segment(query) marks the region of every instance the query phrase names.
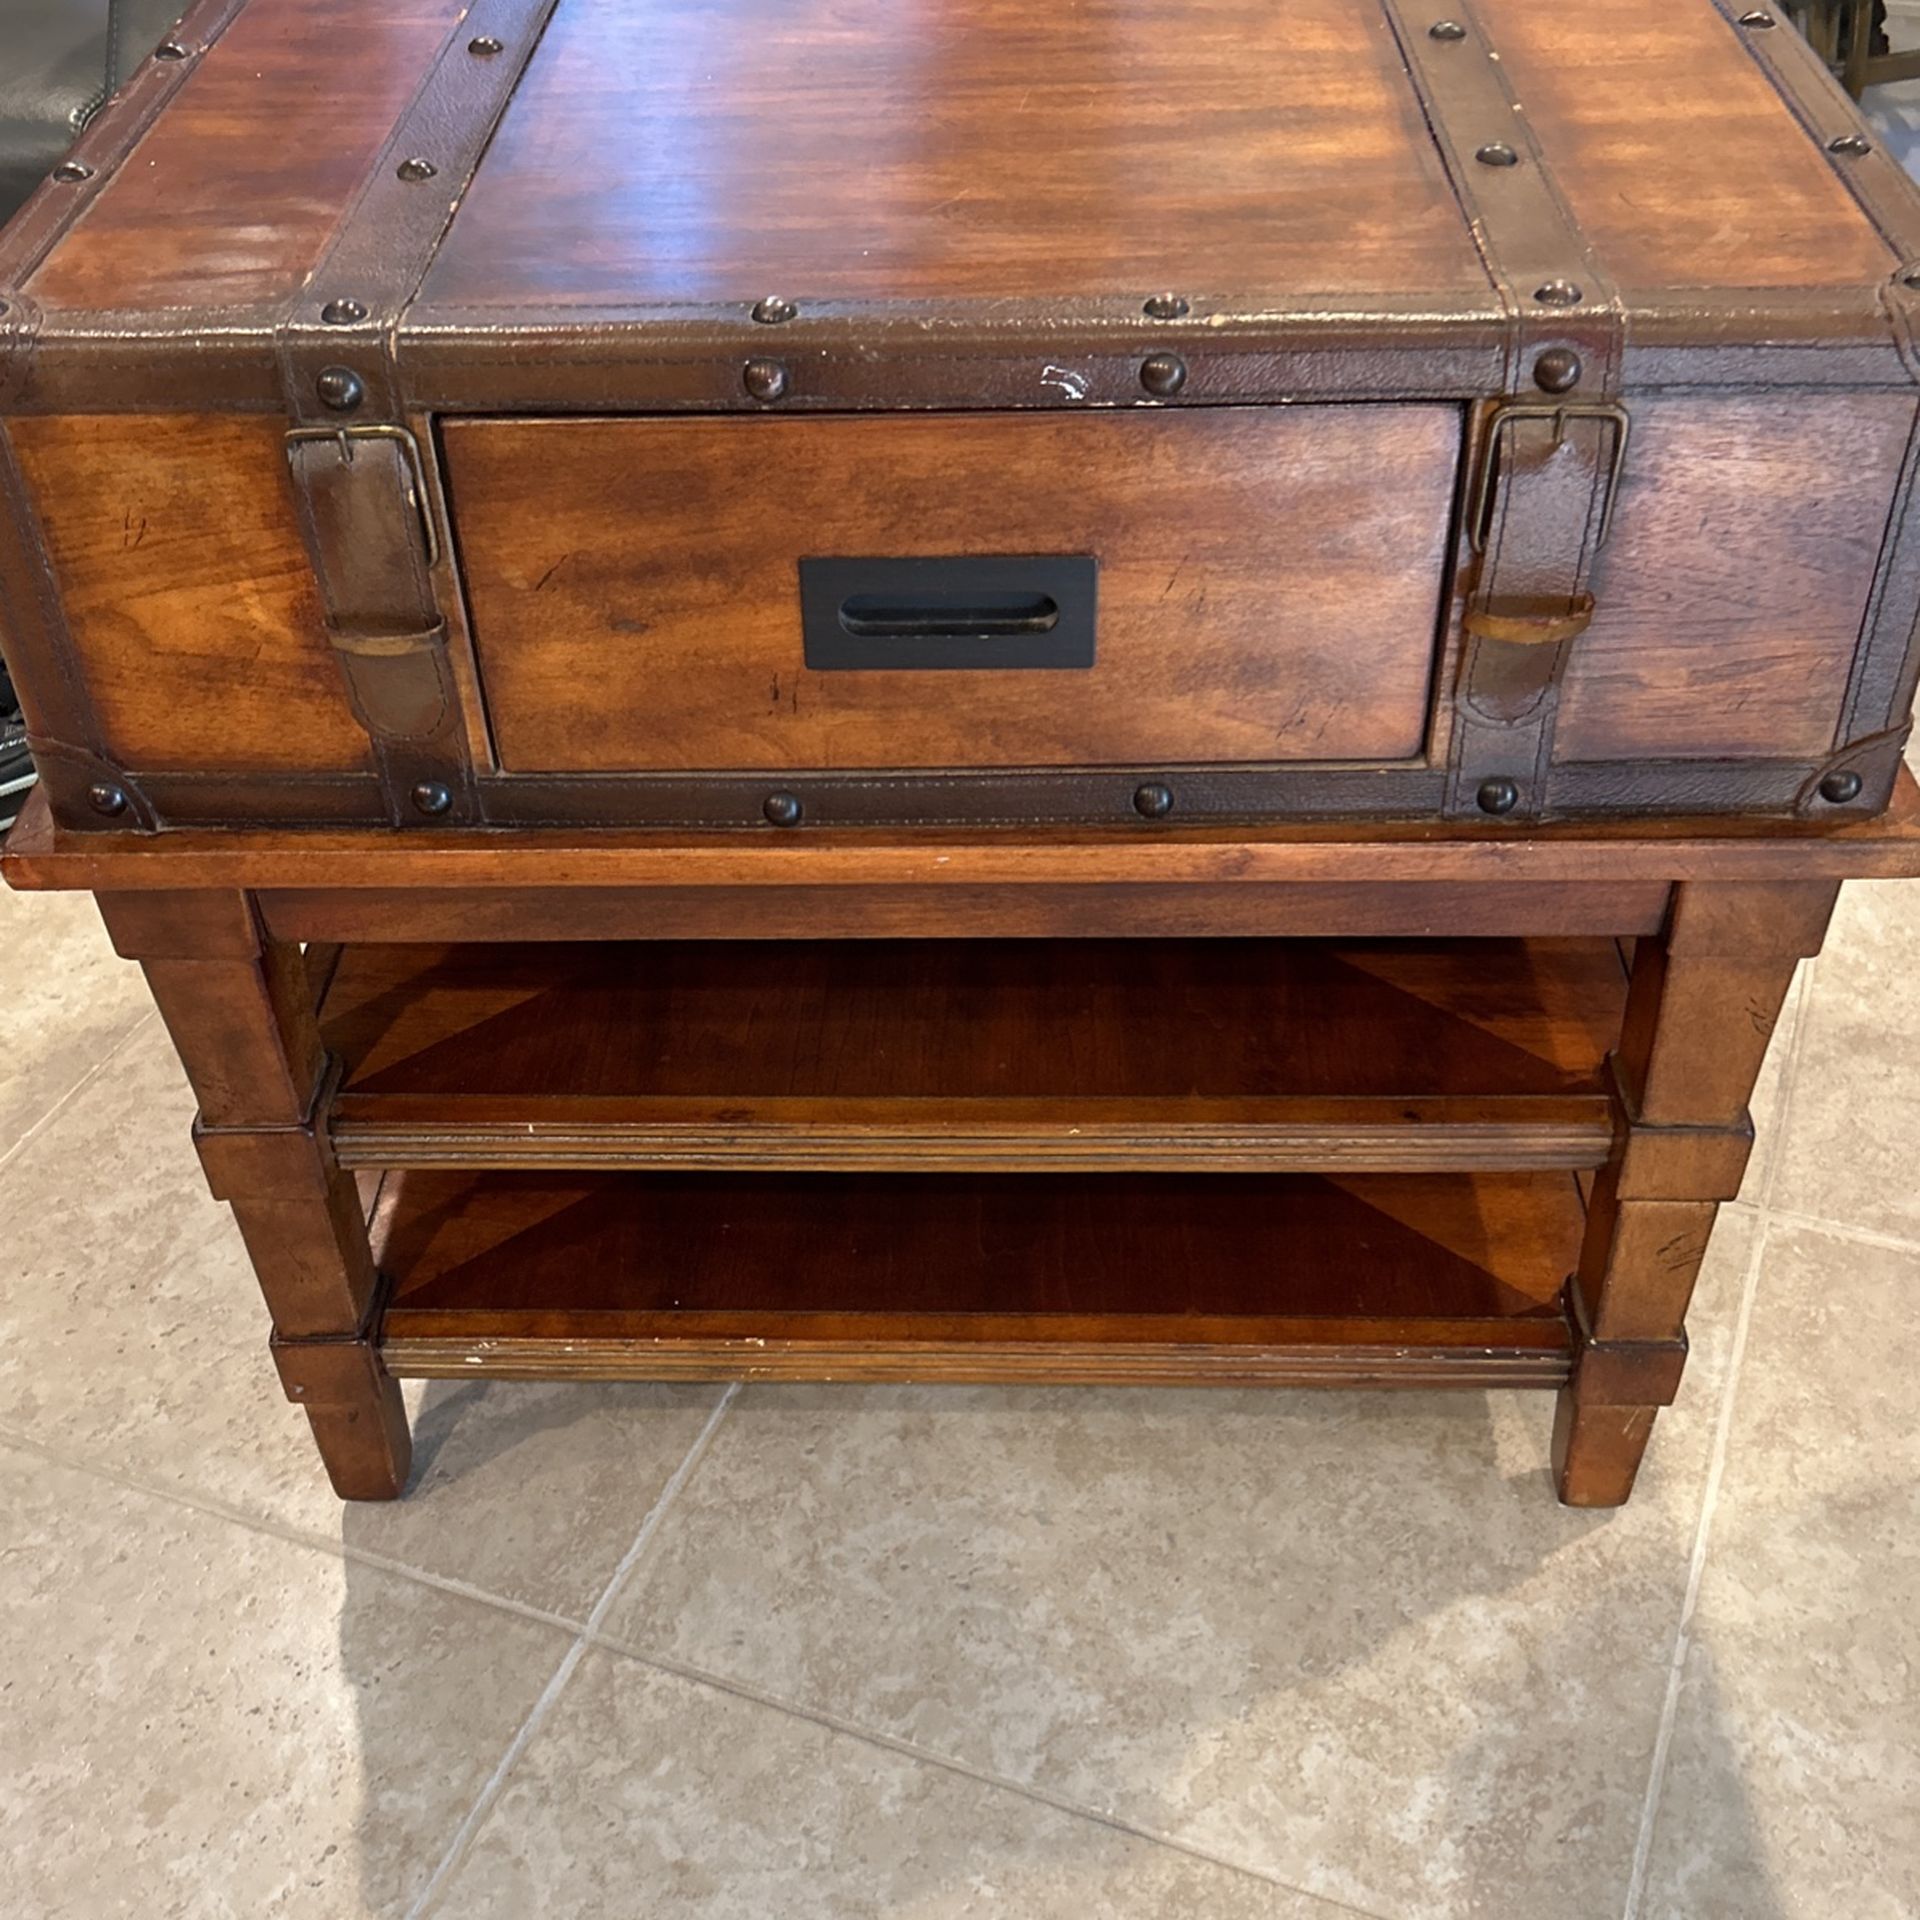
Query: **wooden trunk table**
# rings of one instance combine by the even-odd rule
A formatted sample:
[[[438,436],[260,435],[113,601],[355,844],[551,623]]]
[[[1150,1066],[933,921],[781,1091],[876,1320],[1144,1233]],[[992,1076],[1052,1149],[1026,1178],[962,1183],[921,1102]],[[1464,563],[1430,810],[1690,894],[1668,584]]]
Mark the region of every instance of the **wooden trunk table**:
[[[1720,0],[1288,0],[335,0],[201,0],[0,239],[0,628],[42,779],[3,856],[14,886],[94,890],[119,951],[140,961],[199,1098],[198,1149],[259,1270],[280,1371],[344,1497],[392,1498],[409,1471],[399,1377],[805,1379],[1552,1388],[1561,1497],[1619,1503],[1686,1358],[1685,1312],[1718,1204],[1740,1187],[1753,1083],[1797,961],[1819,948],[1840,881],[1920,873],[1920,796],[1902,761],[1920,665],[1920,200],[1803,42],[1769,11]]]

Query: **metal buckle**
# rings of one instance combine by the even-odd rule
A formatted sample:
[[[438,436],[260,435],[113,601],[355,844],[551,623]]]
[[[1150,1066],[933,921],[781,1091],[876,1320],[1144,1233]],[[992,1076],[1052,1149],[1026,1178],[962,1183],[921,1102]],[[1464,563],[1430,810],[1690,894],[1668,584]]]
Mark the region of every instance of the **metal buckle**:
[[[1501,406],[1490,419],[1483,440],[1483,448],[1468,509],[1467,527],[1473,552],[1484,553],[1493,490],[1496,483],[1498,437],[1506,423],[1523,420],[1552,420],[1555,424],[1555,446],[1564,442],[1567,419],[1592,419],[1610,422],[1616,430],[1606,477],[1606,494],[1595,546],[1604,547],[1610,535],[1628,447],[1632,419],[1623,405],[1612,402],[1515,402]]]
[[[287,430],[286,443],[338,440],[342,445],[342,463],[352,465],[351,443],[355,440],[387,439],[400,444],[410,475],[410,503],[420,524],[428,569],[437,565],[440,557],[437,529],[428,508],[424,464],[417,439],[409,429],[391,424],[296,427]]]

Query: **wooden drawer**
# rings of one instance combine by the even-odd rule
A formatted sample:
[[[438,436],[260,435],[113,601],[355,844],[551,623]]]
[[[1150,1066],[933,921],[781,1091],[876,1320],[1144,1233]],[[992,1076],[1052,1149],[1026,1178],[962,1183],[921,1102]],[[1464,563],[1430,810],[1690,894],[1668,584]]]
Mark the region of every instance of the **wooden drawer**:
[[[1441,404],[1054,415],[447,421],[442,446],[479,665],[500,764],[506,773],[1016,767],[1415,760],[1424,749],[1462,432],[1461,409]],[[1098,566],[1092,660],[1063,667],[1002,665],[1008,640],[956,634],[956,668],[811,665],[802,623],[801,562],[811,556],[883,559],[1082,555]]]

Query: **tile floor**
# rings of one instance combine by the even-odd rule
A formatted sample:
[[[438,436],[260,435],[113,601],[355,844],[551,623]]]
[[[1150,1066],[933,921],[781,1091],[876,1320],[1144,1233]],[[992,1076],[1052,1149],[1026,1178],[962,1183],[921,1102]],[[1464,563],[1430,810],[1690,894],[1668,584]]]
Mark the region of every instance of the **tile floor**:
[[[739,1920],[1499,1915],[1534,1920],[1867,1920],[1920,1913],[1920,1423],[1908,1359],[1920,1264],[1920,886],[1848,888],[1826,953],[1803,972],[1763,1082],[1753,1176],[1718,1228],[1695,1315],[1695,1357],[1629,1509],[1578,1515],[1550,1498],[1545,1397],[768,1388],[416,1387],[417,1488],[399,1507],[339,1508],[265,1359],[261,1314],[236,1233],[204,1191],[186,1132],[192,1103],[134,969],[115,963],[85,899],[0,897],[0,1915],[41,1916],[635,1916]]]
[[[402,1506],[340,1508],[271,1376],[255,1288],[226,1212],[207,1199],[186,1133],[193,1105],[134,969],[114,960],[87,900],[0,895],[0,1906],[6,1920],[360,1920],[695,1920],[1159,1919],[1884,1920],[1920,1915],[1920,1402],[1907,1361],[1920,1282],[1920,887],[1855,885],[1787,1007],[1754,1111],[1761,1138],[1743,1199],[1723,1211],[1693,1314],[1694,1357],[1629,1508],[1606,1516],[1559,1509],[1545,1483],[1548,1403],[1534,1396],[414,1386],[415,1489]],[[1920,84],[1868,102],[1920,168]]]

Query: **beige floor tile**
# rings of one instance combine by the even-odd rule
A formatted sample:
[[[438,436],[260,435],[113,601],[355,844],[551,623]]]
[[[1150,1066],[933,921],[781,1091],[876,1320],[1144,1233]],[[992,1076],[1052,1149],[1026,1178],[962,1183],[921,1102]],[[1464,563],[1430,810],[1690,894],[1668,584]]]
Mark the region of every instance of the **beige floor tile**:
[[[1324,1897],[1398,1915],[1619,1915],[1630,1867],[1705,1472],[1732,1307],[1745,1272],[1753,1217],[1730,1210],[1708,1261],[1691,1373],[1679,1406],[1663,1418],[1634,1504],[1613,1516],[1559,1509],[1546,1481],[1548,1397],[755,1388],[742,1395],[606,1625],[621,1640],[1179,1838]]]
[[[1771,1227],[1741,1376],[1651,1856],[1644,1920],[1894,1920],[1920,1913],[1920,1429],[1916,1429],[1910,1342],[1900,1337],[1920,1292],[1920,1258],[1777,1224]]]
[[[586,1657],[432,1910],[436,1920],[526,1920],[533,1915],[647,1915],[649,1920],[1002,1920],[1159,1920],[1172,1915],[1232,1920],[1340,1920],[1339,1909],[737,1697],[662,1675],[613,1653]]]
[[[0,1424],[81,1461],[174,1487],[572,1618],[584,1618],[707,1417],[718,1388],[431,1383],[408,1390],[417,1415],[414,1491],[400,1504],[342,1506],[332,1494],[300,1413],[285,1401],[267,1352],[267,1315],[228,1210],[208,1197],[187,1133],[194,1105],[159,1024],[136,1035],[110,1073],[87,1087],[0,1175]]]
[[[0,1159],[153,1009],[139,967],[114,955],[91,895],[16,894],[0,883],[0,1116]]]
[[[565,1653],[565,1636],[547,1627],[6,1449],[0,1449],[6,1540],[0,1556],[0,1651],[5,1739],[0,1741],[0,1911],[23,1920],[264,1920],[343,1920],[405,1912]]]
[[[1802,1037],[1776,1161],[1772,1203],[1840,1225],[1920,1238],[1920,1006],[1920,888],[1905,882],[1853,883],[1844,888],[1825,950],[1812,968],[1802,1011]]]

